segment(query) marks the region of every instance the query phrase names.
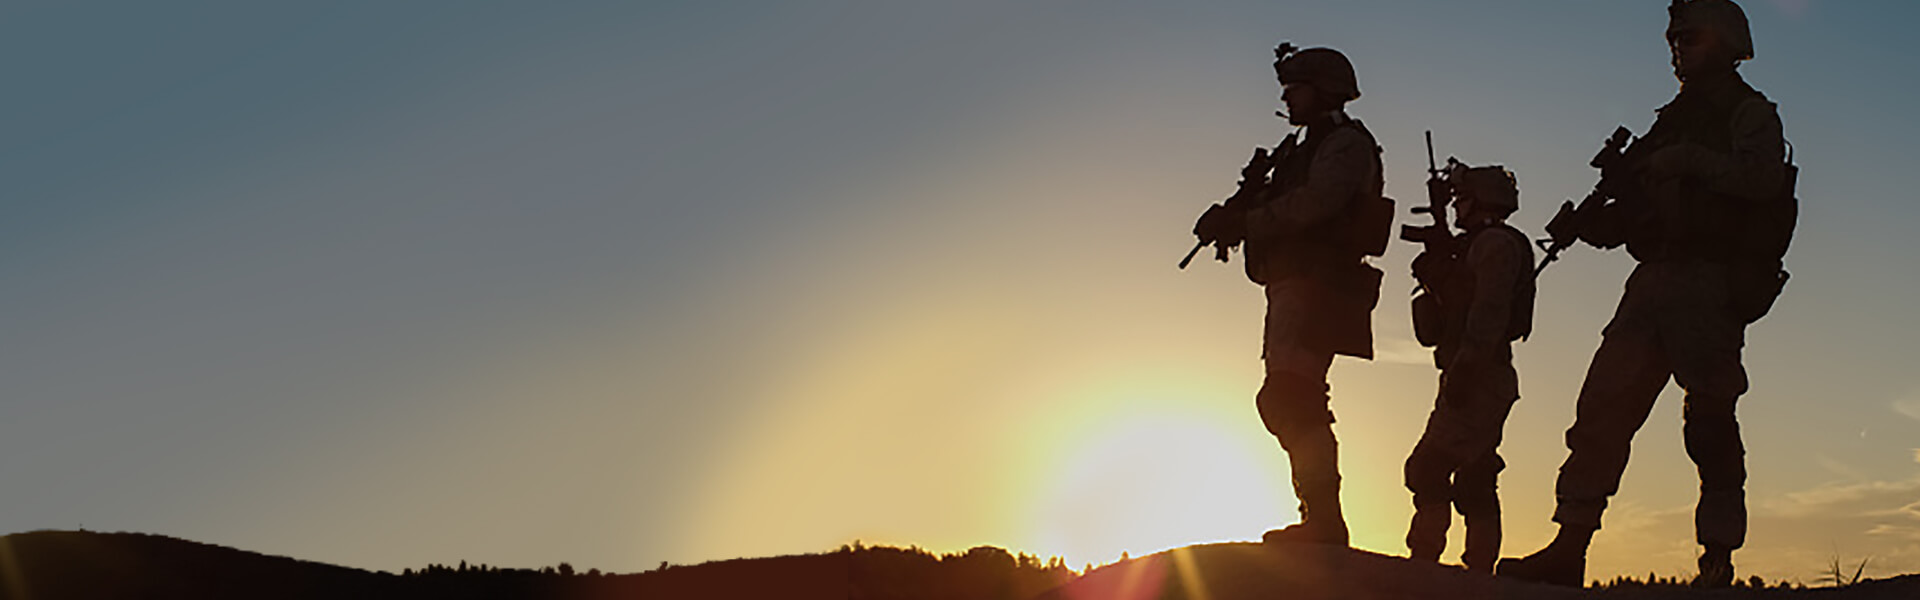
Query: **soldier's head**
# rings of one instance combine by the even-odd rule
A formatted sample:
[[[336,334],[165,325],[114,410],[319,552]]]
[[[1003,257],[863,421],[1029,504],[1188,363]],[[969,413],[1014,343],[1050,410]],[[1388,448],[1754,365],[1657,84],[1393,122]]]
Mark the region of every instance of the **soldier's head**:
[[[1753,58],[1753,45],[1747,19],[1741,8],[1730,0],[1674,0],[1669,8],[1670,21],[1666,33],[1676,77],[1683,81],[1696,76],[1732,72],[1739,62]]]
[[[1517,181],[1512,173],[1500,165],[1480,167],[1457,167],[1449,177],[1455,192],[1456,219],[1455,226],[1463,229],[1467,229],[1505,219],[1518,209],[1518,196]]]
[[[1346,56],[1331,48],[1312,48],[1295,51],[1291,45],[1284,43],[1275,50],[1276,60],[1274,67],[1283,90],[1281,99],[1286,104],[1289,122],[1296,125],[1306,125],[1344,107],[1346,103],[1359,97],[1360,93],[1353,67]]]

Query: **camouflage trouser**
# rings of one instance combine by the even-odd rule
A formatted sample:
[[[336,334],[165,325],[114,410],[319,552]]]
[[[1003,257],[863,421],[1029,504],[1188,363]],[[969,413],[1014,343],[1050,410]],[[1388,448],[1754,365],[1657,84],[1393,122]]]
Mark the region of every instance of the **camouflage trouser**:
[[[1565,435],[1570,455],[1561,468],[1556,488],[1559,503],[1553,520],[1567,526],[1598,528],[1609,497],[1615,493],[1628,460],[1631,438],[1645,422],[1657,396],[1671,377],[1686,391],[1683,428],[1686,449],[1701,477],[1701,495],[1695,514],[1697,540],[1703,544],[1737,548],[1743,543],[1746,528],[1744,451],[1735,414],[1736,399],[1747,390],[1748,379],[1740,361],[1745,325],[1728,311],[1727,270],[1722,266],[1698,260],[1640,264],[1628,279],[1624,295],[1596,353],[1578,397],[1575,422]]]
[[[1504,423],[1518,395],[1518,381],[1509,356],[1489,357],[1483,365],[1452,369],[1442,375],[1438,395],[1422,436],[1404,464],[1405,485],[1414,495],[1414,505],[1420,508],[1445,507],[1450,504],[1464,516],[1498,516],[1497,476],[1505,464],[1497,452],[1502,436]]]
[[[1331,428],[1334,418],[1330,409],[1326,377],[1334,356],[1333,351],[1321,349],[1309,341],[1319,300],[1318,283],[1304,279],[1288,279],[1268,285],[1263,354],[1267,374],[1255,400],[1262,422],[1288,453],[1296,493],[1305,505],[1319,504],[1337,511],[1339,480],[1336,443]]]

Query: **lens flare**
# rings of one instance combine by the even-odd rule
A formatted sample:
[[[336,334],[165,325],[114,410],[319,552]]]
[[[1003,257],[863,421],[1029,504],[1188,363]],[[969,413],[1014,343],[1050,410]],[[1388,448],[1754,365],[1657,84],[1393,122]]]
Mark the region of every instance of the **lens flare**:
[[[1196,411],[1176,412],[1170,409],[1136,410],[1090,428],[1050,468],[1053,477],[1037,502],[1034,518],[1034,548],[1044,555],[1057,553],[1072,563],[1111,561],[1122,552],[1138,555],[1204,542],[1257,539],[1262,531],[1293,515],[1290,501],[1283,501],[1287,471],[1274,460],[1279,453],[1255,423]]]

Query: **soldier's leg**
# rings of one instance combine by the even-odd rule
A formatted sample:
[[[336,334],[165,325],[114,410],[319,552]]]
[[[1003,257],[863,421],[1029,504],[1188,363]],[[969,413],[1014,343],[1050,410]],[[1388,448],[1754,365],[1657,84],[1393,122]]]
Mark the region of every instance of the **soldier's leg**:
[[[1744,451],[1736,415],[1737,398],[1747,390],[1748,380],[1740,359],[1745,326],[1725,310],[1725,290],[1715,278],[1714,267],[1702,266],[1703,273],[1692,279],[1673,319],[1663,322],[1666,343],[1673,358],[1676,381],[1687,391],[1683,430],[1687,453],[1696,465],[1701,479],[1701,495],[1696,510],[1696,538],[1707,550],[1701,558],[1702,583],[1724,586],[1732,582],[1731,552],[1743,545],[1746,527]]]
[[[1405,487],[1412,493],[1415,510],[1405,540],[1412,559],[1426,561],[1437,561],[1446,544],[1446,537],[1452,518],[1450,507],[1454,494],[1454,474],[1477,452],[1479,445],[1472,440],[1473,427],[1467,399],[1459,397],[1459,391],[1450,389],[1450,377],[1444,372],[1440,377],[1434,406],[1421,437],[1405,462],[1403,475]]]
[[[1475,388],[1476,392],[1474,407],[1475,451],[1454,477],[1454,506],[1465,519],[1466,537],[1462,561],[1470,571],[1492,574],[1498,557],[1502,538],[1501,508],[1497,490],[1499,474],[1506,465],[1497,451],[1503,436],[1504,425],[1518,396],[1518,379],[1509,359],[1488,372]]]
[[[1337,444],[1332,431],[1333,416],[1329,406],[1325,373],[1332,356],[1322,360],[1275,361],[1270,355],[1270,367],[1257,399],[1257,405],[1264,425],[1288,454],[1296,494],[1301,501],[1303,517],[1339,517],[1338,492],[1340,479],[1337,462]]]
[[[1273,283],[1265,289],[1268,301],[1263,348],[1266,376],[1256,401],[1264,424],[1288,454],[1296,494],[1300,501],[1303,521],[1274,540],[1346,544],[1347,534],[1340,506],[1337,444],[1334,438],[1326,378],[1334,353],[1312,344],[1317,290],[1313,281],[1297,278]]]
[[[1502,535],[1501,509],[1497,489],[1498,475],[1506,465],[1497,452],[1488,451],[1464,465],[1455,477],[1454,494],[1454,506],[1465,519],[1466,537],[1462,560],[1469,571],[1491,573],[1498,558]]]
[[[1622,323],[1617,320],[1608,329],[1591,363],[1577,399],[1575,423],[1564,434],[1570,453],[1560,469],[1556,485],[1557,505],[1553,520],[1563,527],[1590,531],[1598,529],[1609,498],[1616,493],[1629,457],[1631,441],[1648,416],[1658,395],[1670,376],[1668,359],[1650,323]]]
[[[1445,546],[1446,535],[1451,523],[1450,503],[1452,496],[1452,476],[1461,463],[1458,453],[1451,450],[1458,447],[1457,435],[1458,427],[1442,394],[1436,401],[1436,406],[1429,416],[1425,430],[1404,464],[1404,483],[1413,496],[1414,511],[1405,540],[1412,559],[1423,561],[1437,561]]]
[[[1331,427],[1334,419],[1330,409],[1326,376],[1333,358],[1332,353],[1314,350],[1300,343],[1301,338],[1274,334],[1271,312],[1266,353],[1267,375],[1256,401],[1265,427],[1274,435],[1288,456],[1296,495],[1299,499],[1302,522],[1285,529],[1269,532],[1262,540],[1277,543],[1314,543],[1343,545],[1347,544],[1347,531],[1340,505],[1337,443]]]
[[[1523,579],[1572,586],[1583,585],[1586,551],[1610,496],[1617,492],[1619,481],[1627,463],[1632,437],[1644,423],[1656,398],[1670,376],[1670,365],[1659,341],[1654,318],[1663,309],[1658,282],[1648,282],[1659,274],[1643,263],[1630,278],[1616,314],[1603,333],[1601,345],[1595,353],[1577,399],[1575,424],[1565,433],[1570,455],[1561,467],[1556,484],[1557,507],[1553,518],[1561,527],[1550,545],[1525,557],[1499,561],[1499,574]]]

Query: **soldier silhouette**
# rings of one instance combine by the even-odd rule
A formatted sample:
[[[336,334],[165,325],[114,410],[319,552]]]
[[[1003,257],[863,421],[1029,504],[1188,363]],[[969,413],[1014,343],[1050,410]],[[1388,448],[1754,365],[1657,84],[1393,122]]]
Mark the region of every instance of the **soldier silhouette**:
[[[1637,262],[1578,395],[1575,422],[1565,435],[1569,453],[1556,483],[1558,534],[1548,546],[1524,558],[1501,560],[1499,574],[1572,586],[1583,584],[1586,550],[1627,464],[1630,442],[1671,377],[1685,390],[1684,445],[1702,480],[1695,518],[1697,541],[1703,546],[1696,586],[1729,586],[1735,576],[1730,554],[1744,543],[1746,527],[1744,450],[1735,413],[1736,401],[1749,387],[1741,358],[1745,327],[1766,313],[1787,279],[1781,266],[1796,209],[1791,193],[1796,170],[1787,162],[1781,122],[1773,104],[1743,81],[1737,71],[1739,62],[1753,57],[1753,45],[1743,10],[1729,0],[1674,0],[1666,34],[1681,92],[1659,112],[1650,132],[1603,169],[1601,191],[1613,201],[1577,215],[1562,211],[1580,240],[1604,249],[1625,244]]]
[[[1378,298],[1381,272],[1365,263],[1365,258],[1383,253],[1392,217],[1392,203],[1381,195],[1384,186],[1380,151],[1371,132],[1345,112],[1344,105],[1360,96],[1353,67],[1344,54],[1324,47],[1295,51],[1289,43],[1276,48],[1276,69],[1289,122],[1306,130],[1287,137],[1271,154],[1259,149],[1242,173],[1241,189],[1226,202],[1209,208],[1194,226],[1201,246],[1215,244],[1223,261],[1228,249],[1244,242],[1245,274],[1264,289],[1267,302],[1263,338],[1264,381],[1255,398],[1260,419],[1287,454],[1303,520],[1286,528],[1265,533],[1264,542],[1347,545],[1348,532],[1341,509],[1337,445],[1326,377],[1336,354],[1372,359],[1370,314]]]
[[[1435,346],[1435,364],[1442,369],[1435,403],[1421,438],[1404,464],[1405,486],[1412,492],[1415,511],[1405,539],[1413,560],[1435,562],[1444,549],[1453,508],[1465,518],[1466,534],[1463,561],[1470,572],[1492,573],[1501,541],[1501,516],[1496,481],[1505,464],[1497,452],[1506,418],[1519,395],[1518,378],[1512,364],[1511,342],[1530,334],[1534,289],[1532,249],[1527,237],[1505,221],[1518,207],[1518,188],[1513,174],[1499,166],[1470,168],[1450,160],[1448,168],[1429,179],[1429,211],[1442,221],[1431,227],[1403,229],[1403,239],[1427,243],[1427,250],[1413,261],[1414,274],[1423,292],[1414,301],[1415,332],[1423,345]],[[1464,231],[1458,237],[1445,231],[1444,213],[1450,200],[1457,208],[1455,225]]]

